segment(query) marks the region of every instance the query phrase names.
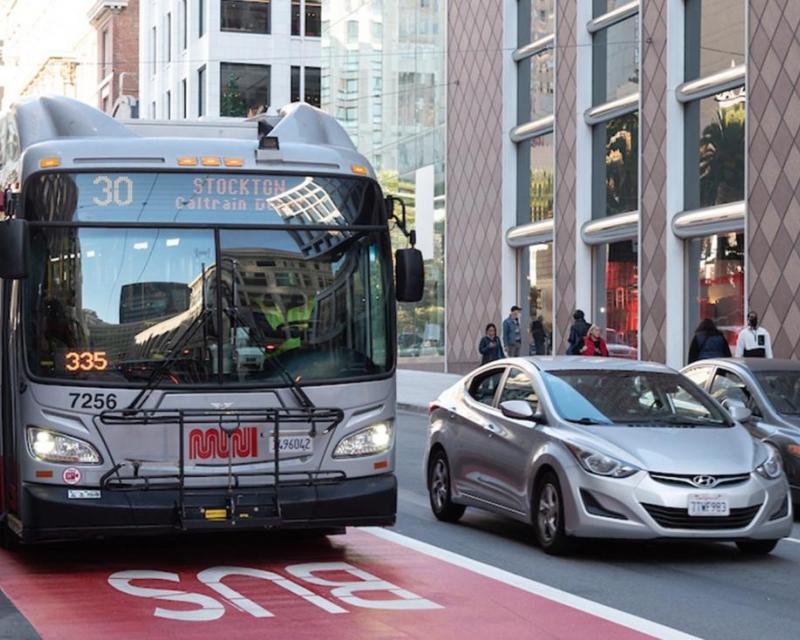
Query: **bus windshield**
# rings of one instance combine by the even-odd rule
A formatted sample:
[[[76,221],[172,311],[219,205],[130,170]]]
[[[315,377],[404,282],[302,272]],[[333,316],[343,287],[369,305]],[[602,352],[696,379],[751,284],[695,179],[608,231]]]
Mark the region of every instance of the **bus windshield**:
[[[392,370],[389,232],[340,229],[304,229],[286,222],[285,229],[161,228],[145,225],[126,228],[31,226],[32,272],[25,284],[27,359],[34,376],[124,384],[145,384],[162,361],[169,360],[165,384],[219,384],[227,382],[284,385],[287,372],[305,382],[344,380],[384,374]],[[353,219],[364,217],[353,207]]]

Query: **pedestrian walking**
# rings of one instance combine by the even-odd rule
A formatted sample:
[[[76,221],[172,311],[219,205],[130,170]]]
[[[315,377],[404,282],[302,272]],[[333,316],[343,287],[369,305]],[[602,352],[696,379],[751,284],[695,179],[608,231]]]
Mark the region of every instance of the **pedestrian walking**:
[[[518,357],[520,354],[521,340],[521,329],[519,319],[521,308],[514,304],[510,309],[510,314],[503,322],[503,346],[508,357]]]
[[[739,333],[736,348],[736,357],[750,357],[773,358],[770,335],[768,331],[759,325],[757,313],[751,311],[748,315],[748,326]]]
[[[570,333],[568,339],[567,355],[580,355],[584,344],[584,338],[587,335],[591,325],[585,319],[585,315],[582,310],[578,309],[573,313],[574,322],[570,329]]]
[[[591,325],[586,336],[585,337],[583,346],[581,350],[581,355],[590,356],[597,356],[608,357],[609,355],[608,349],[605,341],[601,336],[601,329],[596,325]]]
[[[531,322],[530,330],[532,341],[532,355],[545,355],[546,351],[546,341],[547,335],[545,330],[542,316],[540,315]]]
[[[688,363],[690,364],[698,360],[713,358],[724,358],[731,357],[730,348],[724,336],[719,330],[711,318],[706,318],[700,322],[696,330],[690,345],[688,357]]]
[[[491,323],[486,326],[485,334],[481,339],[479,345],[479,351],[481,355],[481,364],[485,364],[505,357],[499,337],[497,335],[497,330],[495,324]]]

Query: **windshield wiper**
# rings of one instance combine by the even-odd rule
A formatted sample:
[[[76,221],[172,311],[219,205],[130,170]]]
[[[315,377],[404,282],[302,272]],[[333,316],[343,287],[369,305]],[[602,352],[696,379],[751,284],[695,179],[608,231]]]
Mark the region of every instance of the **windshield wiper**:
[[[578,419],[569,419],[570,422],[583,425],[608,425],[612,423],[608,422],[599,421],[595,419],[587,417],[582,417]]]

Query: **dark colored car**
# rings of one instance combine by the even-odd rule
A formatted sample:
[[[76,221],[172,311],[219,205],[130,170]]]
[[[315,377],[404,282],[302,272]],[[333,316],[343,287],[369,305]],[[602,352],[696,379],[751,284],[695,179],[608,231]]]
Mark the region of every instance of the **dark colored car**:
[[[740,359],[711,359],[698,361],[684,368],[681,372],[725,405],[732,400],[742,402],[751,412],[751,418],[743,423],[754,436],[773,444],[780,450],[791,489],[794,504],[800,504],[800,361],[756,358]]]

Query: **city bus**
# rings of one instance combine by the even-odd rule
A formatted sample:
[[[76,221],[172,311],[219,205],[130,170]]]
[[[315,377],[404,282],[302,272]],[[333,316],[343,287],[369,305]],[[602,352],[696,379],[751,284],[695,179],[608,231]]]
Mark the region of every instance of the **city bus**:
[[[240,123],[139,123],[118,121],[87,105],[64,97],[39,97],[19,102],[0,121],[0,416],[0,528],[7,543],[132,534],[242,529],[308,529],[330,533],[354,525],[392,525],[396,516],[395,437],[396,301],[417,302],[422,296],[423,263],[400,201],[383,195],[372,168],[334,118],[306,104],[291,104],[275,115]],[[411,246],[390,251],[390,225],[402,231]]]

